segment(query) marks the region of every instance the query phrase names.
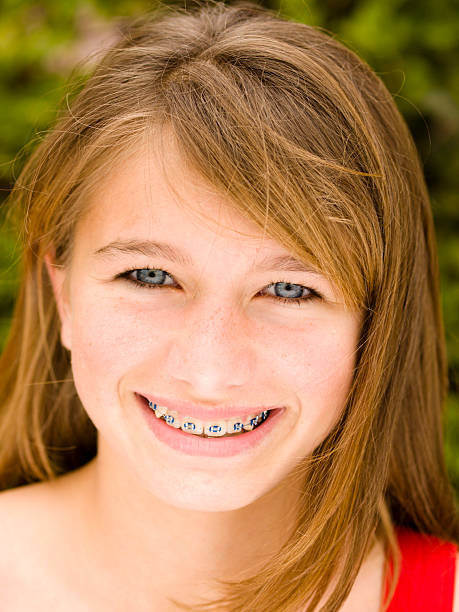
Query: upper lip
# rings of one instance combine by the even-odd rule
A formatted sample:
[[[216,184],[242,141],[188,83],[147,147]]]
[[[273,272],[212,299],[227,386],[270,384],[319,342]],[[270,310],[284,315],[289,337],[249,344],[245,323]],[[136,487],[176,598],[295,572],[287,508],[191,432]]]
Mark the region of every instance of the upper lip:
[[[171,400],[160,396],[147,393],[139,393],[138,394],[155,404],[166,407],[169,410],[174,410],[183,416],[189,416],[203,421],[217,419],[228,419],[240,416],[242,417],[253,414],[256,415],[266,410],[273,410],[282,408],[282,406],[267,406],[245,407],[232,406],[216,407],[207,407],[199,406],[183,400]]]

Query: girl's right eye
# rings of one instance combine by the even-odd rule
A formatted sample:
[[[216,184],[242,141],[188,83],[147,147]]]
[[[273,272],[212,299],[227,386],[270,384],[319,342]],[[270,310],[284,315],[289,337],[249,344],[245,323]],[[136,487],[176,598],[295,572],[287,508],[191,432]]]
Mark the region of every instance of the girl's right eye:
[[[148,268],[144,269],[139,269],[129,270],[117,276],[123,278],[124,278],[143,288],[154,289],[159,287],[168,286],[163,284],[165,277],[168,276],[172,278],[170,274],[163,270],[159,269],[151,269]]]

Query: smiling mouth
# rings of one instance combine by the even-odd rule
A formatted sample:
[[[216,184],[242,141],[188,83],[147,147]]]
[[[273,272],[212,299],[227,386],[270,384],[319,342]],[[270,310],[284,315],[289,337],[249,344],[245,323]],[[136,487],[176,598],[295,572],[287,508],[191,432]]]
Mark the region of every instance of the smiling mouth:
[[[167,407],[156,404],[141,396],[143,400],[153,412],[157,418],[162,420],[170,427],[178,429],[193,436],[204,438],[213,438],[218,437],[225,438],[241,436],[257,428],[268,419],[275,410],[265,410],[258,414],[254,414],[243,417],[236,417],[229,419],[215,419],[215,421],[204,421],[185,415],[181,415],[176,411],[165,408]]]

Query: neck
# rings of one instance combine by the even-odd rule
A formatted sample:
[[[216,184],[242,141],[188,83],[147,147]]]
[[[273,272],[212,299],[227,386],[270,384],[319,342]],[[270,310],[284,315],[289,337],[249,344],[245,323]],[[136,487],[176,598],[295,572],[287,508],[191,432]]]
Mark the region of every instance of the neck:
[[[132,603],[132,593],[140,593],[147,603],[163,601],[170,597],[190,605],[205,597],[215,597],[223,594],[214,583],[214,579],[241,580],[261,569],[284,544],[293,528],[299,502],[300,483],[286,482],[249,504],[235,510],[206,512],[175,507],[148,490],[132,471],[117,461],[113,450],[99,438],[98,455],[86,468],[86,483],[88,516],[87,535],[98,568],[104,568],[103,582],[116,588],[115,592],[125,591],[125,595]]]

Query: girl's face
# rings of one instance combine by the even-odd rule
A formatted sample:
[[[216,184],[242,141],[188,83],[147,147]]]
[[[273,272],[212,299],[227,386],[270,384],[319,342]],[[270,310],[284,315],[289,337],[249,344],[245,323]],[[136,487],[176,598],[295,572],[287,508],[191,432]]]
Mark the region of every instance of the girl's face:
[[[71,352],[74,379],[81,401],[99,432],[99,457],[113,474],[126,474],[126,482],[136,482],[165,502],[177,507],[206,511],[241,509],[281,484],[294,467],[324,439],[342,412],[353,375],[362,315],[346,310],[338,291],[320,272],[282,269],[278,262],[267,265],[265,260],[292,255],[274,240],[263,238],[259,230],[230,209],[229,203],[187,169],[172,147],[163,160],[167,178],[154,155],[140,154],[127,160],[101,184],[76,232],[72,262],[67,271],[49,266],[62,322],[62,342]],[[206,411],[210,421],[220,407],[233,407],[230,414],[241,417],[251,407],[285,407],[272,430],[255,445],[225,457],[210,453],[187,454],[165,444],[150,427],[148,420],[159,421],[148,408],[145,397],[161,398],[164,404],[181,401]],[[227,439],[211,438],[214,447]],[[160,253],[154,244],[166,245]],[[187,439],[194,435],[180,430]],[[207,221],[200,211],[215,222]]]

